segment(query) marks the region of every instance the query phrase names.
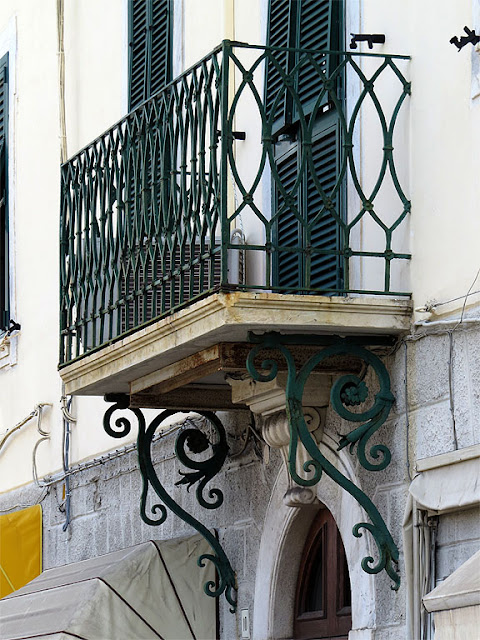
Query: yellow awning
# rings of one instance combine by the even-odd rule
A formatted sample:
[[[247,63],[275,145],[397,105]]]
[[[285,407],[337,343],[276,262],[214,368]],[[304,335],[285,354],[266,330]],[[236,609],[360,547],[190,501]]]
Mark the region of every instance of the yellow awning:
[[[22,587],[40,574],[42,570],[42,512],[40,504],[29,508],[0,516],[0,597],[3,597]]]

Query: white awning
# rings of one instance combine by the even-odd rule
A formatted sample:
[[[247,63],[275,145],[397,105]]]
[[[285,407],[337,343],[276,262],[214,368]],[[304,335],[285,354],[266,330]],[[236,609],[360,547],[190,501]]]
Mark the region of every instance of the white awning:
[[[130,548],[76,563],[47,570],[23,588],[0,600],[0,627],[2,640],[20,640],[32,637],[53,640],[77,638],[88,640],[120,640],[125,639],[204,640],[216,638],[216,600],[204,594],[203,585],[208,581],[215,581],[214,565],[207,561],[204,568],[198,567],[197,560],[203,553],[211,553],[211,549],[200,535],[187,539],[156,542],[150,541]]]
[[[480,447],[479,445],[418,461],[417,468],[420,473],[413,480],[409,489],[411,494],[420,508],[425,508],[432,512],[443,513],[460,509],[473,507],[480,502]]]

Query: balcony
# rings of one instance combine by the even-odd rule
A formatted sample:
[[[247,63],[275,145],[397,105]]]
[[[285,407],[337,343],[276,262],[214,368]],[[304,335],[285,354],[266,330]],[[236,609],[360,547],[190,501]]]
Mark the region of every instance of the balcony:
[[[406,99],[411,89],[405,77],[408,57],[259,47],[227,41],[88,145],[62,166],[61,220],[60,369],[68,393],[95,394],[110,392],[143,393],[160,385],[164,394],[193,381],[222,385],[225,371],[241,370],[248,330],[277,331],[289,333],[395,335],[407,329],[410,311],[408,288],[408,214],[411,206],[404,190],[408,166]],[[234,358],[231,345],[240,345]]]

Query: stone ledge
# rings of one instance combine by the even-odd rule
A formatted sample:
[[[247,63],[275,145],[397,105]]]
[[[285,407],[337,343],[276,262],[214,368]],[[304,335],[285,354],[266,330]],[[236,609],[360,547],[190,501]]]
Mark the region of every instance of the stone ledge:
[[[285,295],[269,293],[235,292],[214,294],[74,362],[59,369],[68,395],[101,395],[112,392],[129,392],[131,382],[220,342],[247,342],[247,331],[277,331],[288,333],[339,335],[398,335],[409,330],[411,314],[411,301],[404,299],[389,299]]]

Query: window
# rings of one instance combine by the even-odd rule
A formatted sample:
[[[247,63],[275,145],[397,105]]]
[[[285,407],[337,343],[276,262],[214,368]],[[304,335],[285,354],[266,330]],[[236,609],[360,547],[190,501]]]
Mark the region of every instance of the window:
[[[172,0],[129,0],[129,68],[130,72],[129,95],[129,105],[130,111],[156,93],[171,80]]]
[[[299,640],[318,639],[346,640],[351,627],[351,597],[350,582],[344,548],[338,529],[330,512],[326,509],[322,509],[314,521],[307,537],[302,557],[297,583],[295,610],[294,637]]]
[[[267,66],[265,102],[267,114],[271,117],[276,138],[275,151],[276,178],[273,182],[273,212],[277,217],[273,237],[277,250],[274,263],[274,286],[293,292],[299,289],[333,292],[343,287],[342,266],[339,253],[341,242],[338,223],[344,204],[341,190],[337,184],[341,161],[341,135],[337,110],[327,94],[320,108],[312,115],[315,104],[323,86],[318,68],[329,77],[340,61],[337,54],[304,54],[299,49],[338,51],[343,48],[342,21],[343,10],[341,0],[270,0],[268,36],[268,45],[275,47],[291,47],[298,50],[273,54],[286,73],[291,74],[291,81],[298,98],[296,103],[291,91],[287,90],[278,68],[271,60]],[[298,102],[304,115],[312,130],[311,162],[305,162],[305,148],[300,121]],[[343,91],[341,75],[337,74],[335,82],[337,96],[341,96]],[[284,189],[278,188],[278,181]]]
[[[8,208],[8,144],[8,53],[0,61],[0,330],[7,330],[10,320],[9,289],[9,231]]]

